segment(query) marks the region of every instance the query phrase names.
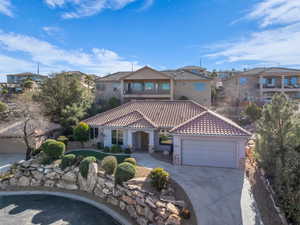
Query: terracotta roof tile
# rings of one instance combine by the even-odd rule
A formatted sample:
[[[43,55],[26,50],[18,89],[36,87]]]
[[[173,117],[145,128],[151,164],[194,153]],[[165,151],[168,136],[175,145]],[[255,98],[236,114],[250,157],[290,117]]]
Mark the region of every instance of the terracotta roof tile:
[[[120,106],[116,108],[87,119],[84,121],[92,126],[126,127],[135,128],[164,128],[171,129],[171,132],[175,134],[200,135],[246,136],[252,135],[251,134],[230,120],[215,113],[192,101],[167,101],[148,100],[144,101],[133,101]]]
[[[206,111],[178,126],[172,129],[170,132],[175,134],[192,135],[200,135],[217,136],[221,135],[222,136],[248,136],[252,134],[242,128],[232,121],[226,118],[211,111]]]

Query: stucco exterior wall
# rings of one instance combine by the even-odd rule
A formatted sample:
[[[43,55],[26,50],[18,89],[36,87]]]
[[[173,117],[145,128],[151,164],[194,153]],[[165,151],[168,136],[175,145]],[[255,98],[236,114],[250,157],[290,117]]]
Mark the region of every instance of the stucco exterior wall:
[[[233,103],[237,101],[237,100],[242,101],[259,101],[260,97],[259,84],[259,78],[254,76],[239,76],[223,81],[224,92],[226,101],[226,102],[231,103]],[[240,83],[240,78],[245,79],[245,80],[244,84]]]
[[[207,106],[211,106],[211,85],[210,81],[196,81],[178,80],[174,82],[174,99],[178,99],[183,96],[187,97],[189,100],[193,100],[200,104]],[[203,85],[203,89],[200,90],[195,86],[200,83],[204,84]]]
[[[101,100],[108,100],[113,97],[115,97],[119,99],[121,99],[121,83],[118,81],[114,82],[110,82],[104,81],[106,82],[96,81],[96,91],[95,95],[96,98],[96,102],[98,102]]]

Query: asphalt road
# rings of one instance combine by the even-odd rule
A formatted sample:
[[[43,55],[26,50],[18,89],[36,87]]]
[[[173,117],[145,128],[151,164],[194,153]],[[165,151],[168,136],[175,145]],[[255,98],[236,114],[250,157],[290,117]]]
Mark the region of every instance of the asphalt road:
[[[121,225],[110,216],[95,207],[83,202],[72,200],[67,198],[43,195],[23,195],[19,196],[0,196],[0,225],[5,225],[70,225]]]

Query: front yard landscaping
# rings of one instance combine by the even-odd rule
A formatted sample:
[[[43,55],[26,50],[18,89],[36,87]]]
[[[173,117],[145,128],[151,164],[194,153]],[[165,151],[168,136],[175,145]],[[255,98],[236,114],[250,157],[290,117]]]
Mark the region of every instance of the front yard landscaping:
[[[112,155],[104,157],[102,152],[93,156],[89,154],[94,151],[84,153],[84,150],[70,153],[64,155],[65,147],[63,143],[52,140],[48,140],[41,146],[41,152],[32,159],[18,163],[12,166],[8,173],[4,176],[0,177],[0,189],[7,190],[11,188],[31,188],[37,190],[41,188],[47,188],[52,191],[60,190],[77,191],[80,193],[89,193],[93,195],[95,199],[100,199],[111,205],[124,211],[140,225],[145,225],[152,223],[159,225],[168,225],[195,224],[189,220],[191,211],[186,208],[186,204],[181,197],[175,193],[175,187],[171,181],[168,173],[162,169],[148,169],[138,165],[134,158],[125,158],[118,161],[116,157]],[[187,218],[184,222],[182,218]]]

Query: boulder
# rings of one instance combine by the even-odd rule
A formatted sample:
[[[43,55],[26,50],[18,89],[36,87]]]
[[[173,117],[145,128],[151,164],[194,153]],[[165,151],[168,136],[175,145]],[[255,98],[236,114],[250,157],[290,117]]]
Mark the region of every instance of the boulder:
[[[18,186],[29,186],[30,183],[30,179],[28,177],[24,176],[22,176],[18,181]]]
[[[127,205],[126,210],[127,208],[127,211],[131,217],[136,218],[137,218],[137,214],[134,207],[131,205]]]
[[[62,181],[59,182],[55,185],[59,188],[70,190],[77,190],[78,188],[78,186],[77,185],[73,183],[69,183]]]
[[[166,222],[166,225],[181,225],[181,219],[178,215],[172,214],[168,217],[168,218]]]
[[[55,183],[53,180],[46,180],[44,184],[45,187],[54,187]]]
[[[166,206],[167,210],[171,213],[174,214],[179,215],[179,211],[180,212],[178,208],[173,204],[172,203],[168,203]]]
[[[71,171],[68,172],[62,176],[62,180],[63,180],[69,183],[76,183],[77,178],[75,173],[74,173]]]
[[[89,192],[93,192],[95,186],[98,179],[97,175],[98,169],[98,165],[95,163],[91,163],[89,166],[88,174],[86,179],[83,177],[82,176],[80,172],[78,174],[78,180],[79,186],[81,190]]]
[[[31,173],[34,178],[39,181],[42,180],[43,176],[44,176],[43,173],[42,173],[38,171],[32,171]]]
[[[137,223],[140,225],[148,225],[148,223],[147,219],[146,219],[143,217],[138,217],[137,219]]]

